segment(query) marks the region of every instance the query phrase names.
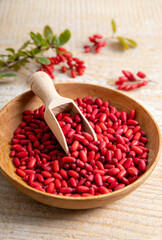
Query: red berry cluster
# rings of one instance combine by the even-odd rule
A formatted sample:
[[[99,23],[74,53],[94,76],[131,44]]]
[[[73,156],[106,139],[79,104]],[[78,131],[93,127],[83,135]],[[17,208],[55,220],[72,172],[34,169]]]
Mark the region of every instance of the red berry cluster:
[[[102,35],[96,34],[94,35],[90,37],[89,36],[89,41],[93,43],[93,44],[92,46],[88,45],[86,45],[84,46],[85,52],[86,53],[92,52],[93,49],[95,49],[96,53],[99,53],[101,50],[101,48],[106,46],[107,45],[106,41],[100,40],[104,37]]]
[[[145,80],[141,82],[135,82],[135,81],[140,80],[136,78],[134,74],[129,71],[122,70],[124,71],[121,72],[125,75],[123,76],[121,76],[117,79],[119,80],[114,83],[117,85],[118,85],[118,89],[121,90],[130,91],[128,90],[133,90],[140,87],[144,86],[148,84],[148,80]],[[138,75],[136,76],[142,79],[146,78],[146,76],[143,72],[139,72],[135,75]],[[130,82],[134,82],[136,83],[130,84],[132,83],[124,84],[124,83],[129,81]]]
[[[72,54],[66,51],[68,50],[64,49],[66,48],[58,47],[58,49],[60,52],[61,53],[56,53],[58,54],[54,57],[48,58],[49,59],[51,63],[48,65],[46,65],[42,64],[42,67],[37,71],[43,71],[47,73],[53,80],[54,78],[54,65],[57,65],[62,63],[61,71],[64,73],[67,72],[68,68],[71,72],[71,75],[74,79],[78,73],[78,75],[83,75],[86,67],[85,68],[84,62],[77,58],[72,57]]]
[[[23,120],[15,131],[12,140],[12,150],[10,156],[13,157],[13,162],[16,168],[16,173],[26,181],[28,185],[41,191],[63,196],[82,197],[88,197],[112,192],[121,189],[135,181],[140,175],[146,171],[147,161],[149,149],[145,146],[148,140],[144,131],[142,131],[138,121],[135,120],[136,111],[131,109],[129,113],[125,112],[119,112],[115,107],[110,105],[108,101],[103,101],[99,98],[93,99],[90,95],[82,99],[78,97],[75,102],[88,120],[95,132],[98,140],[94,141],[93,137],[88,133],[84,131],[80,115],[77,113],[73,116],[67,112],[58,114],[57,119],[65,136],[70,150],[70,154],[66,155],[63,151],[60,145],[44,120],[44,115],[45,107],[42,106],[34,111],[29,110],[25,110],[23,114]]]

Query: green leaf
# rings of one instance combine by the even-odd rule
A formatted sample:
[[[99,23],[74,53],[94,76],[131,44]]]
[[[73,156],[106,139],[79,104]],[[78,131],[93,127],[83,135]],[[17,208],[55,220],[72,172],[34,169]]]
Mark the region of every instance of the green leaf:
[[[36,49],[31,49],[32,54],[33,56],[40,55],[45,51],[40,49],[34,48]]]
[[[0,73],[0,76],[3,77],[13,77],[18,75],[15,73]]]
[[[58,36],[56,34],[55,39],[55,43],[56,49],[59,45],[60,47],[60,41]]]
[[[27,56],[32,57],[33,57],[33,55],[31,51],[26,50],[23,52],[25,52]]]
[[[30,36],[33,41],[37,40],[36,39],[36,35],[32,32],[30,32]]]
[[[8,58],[7,62],[11,62],[15,60],[16,56],[17,55],[9,55]]]
[[[19,61],[19,63],[21,66],[25,66],[25,64],[29,62],[27,59],[23,59]]]
[[[33,40],[35,45],[40,46],[41,45],[40,36],[39,34],[38,37],[35,33],[31,32],[30,31],[30,36]]]
[[[56,39],[56,35],[55,34],[52,38],[51,43],[54,44]]]
[[[36,57],[37,61],[42,64],[49,65],[51,63],[49,59],[44,57]]]
[[[61,46],[68,42],[71,36],[71,34],[69,30],[67,29],[62,33],[60,34],[59,39],[59,46]]]
[[[43,39],[42,35],[39,33],[36,34],[37,41],[39,41],[41,43]]]
[[[3,67],[4,65],[4,61],[0,60],[0,67]]]
[[[43,34],[46,40],[50,43],[52,43],[53,37],[53,32],[51,28],[50,29],[50,25],[49,27],[48,25],[44,27],[44,31]]]
[[[16,59],[19,59],[20,56],[27,56],[26,52],[24,51],[18,51],[16,54]]]
[[[129,46],[123,37],[119,36],[115,38],[119,40],[119,41],[122,45],[124,49],[129,49],[130,47]]]
[[[16,51],[12,48],[7,48],[6,50],[14,54],[15,52]]]
[[[112,18],[111,24],[113,33],[117,32],[116,31],[116,24],[114,20]]]
[[[21,67],[19,63],[15,63],[12,67],[15,71],[18,71],[20,68]]]
[[[49,43],[47,41],[43,40],[42,39],[41,46],[41,47],[45,47],[47,50],[49,47]]]
[[[32,48],[32,46],[30,51],[32,55],[33,57],[37,51],[38,48]]]
[[[138,45],[134,40],[126,38],[127,41],[134,47],[136,47]]]
[[[24,49],[30,44],[30,40],[26,41],[20,48],[19,51],[23,50]]]

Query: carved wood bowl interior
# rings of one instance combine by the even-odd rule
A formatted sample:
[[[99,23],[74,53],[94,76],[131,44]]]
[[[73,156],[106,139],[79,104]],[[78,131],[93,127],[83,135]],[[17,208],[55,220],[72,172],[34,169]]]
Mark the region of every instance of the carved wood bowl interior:
[[[156,123],[148,111],[142,106],[134,100],[119,92],[108,88],[96,85],[80,83],[57,83],[55,86],[60,95],[70,98],[75,99],[78,97],[82,98],[90,95],[94,98],[99,97],[103,100],[107,100],[120,111],[128,111],[132,108],[136,110],[136,119],[144,131],[146,132],[148,140],[147,148],[150,150],[148,160],[147,171],[142,175],[133,183],[120,190],[107,194],[100,195],[92,197],[65,197],[42,192],[31,187],[18,176],[15,172],[16,169],[13,164],[12,160],[9,155],[11,147],[10,142],[14,131],[22,120],[22,114],[24,110],[29,109],[33,110],[41,106],[42,102],[30,91],[16,97],[3,108],[0,112],[0,169],[2,173],[7,179],[11,183],[18,189],[26,195],[40,202],[51,206],[70,209],[85,209],[98,207],[107,204],[111,203],[128,195],[138,187],[146,180],[153,170],[157,163],[159,158],[160,138],[160,132]]]

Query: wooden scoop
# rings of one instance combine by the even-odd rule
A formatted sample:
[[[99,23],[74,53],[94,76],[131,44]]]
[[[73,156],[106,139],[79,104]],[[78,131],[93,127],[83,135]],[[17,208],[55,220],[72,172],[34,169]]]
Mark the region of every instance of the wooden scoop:
[[[93,136],[94,140],[98,140],[95,133],[88,121],[82,113],[78,107],[72,99],[66,98],[59,95],[56,90],[50,77],[44,72],[39,71],[31,75],[29,81],[31,89],[43,102],[45,105],[45,113],[44,117],[46,122],[53,133],[62,147],[66,153],[67,154],[69,153],[69,149],[64,135],[60,126],[56,118],[57,114],[61,112],[68,112],[74,115],[75,113],[79,113],[81,117],[84,129]]]

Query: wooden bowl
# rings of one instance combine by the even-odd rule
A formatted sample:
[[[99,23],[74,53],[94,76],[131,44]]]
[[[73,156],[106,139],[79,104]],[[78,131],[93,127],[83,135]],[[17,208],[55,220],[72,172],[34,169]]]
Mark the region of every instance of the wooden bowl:
[[[18,176],[15,172],[15,168],[9,155],[11,146],[10,141],[16,128],[22,120],[22,114],[24,110],[29,109],[33,110],[41,106],[42,102],[30,91],[18,96],[6,105],[0,112],[0,169],[2,173],[8,180],[11,183],[22,192],[33,199],[45,204],[57,207],[71,209],[85,209],[98,207],[115,201],[124,197],[129,194],[142,184],[149,176],[157,164],[159,158],[160,136],[160,132],[156,123],[148,111],[134,100],[119,92],[108,88],[96,85],[80,83],[57,83],[55,86],[60,95],[74,99],[78,97],[93,96],[94,98],[99,97],[104,100],[107,100],[120,111],[128,111],[132,108],[136,110],[136,118],[144,131],[147,133],[147,137],[149,140],[147,146],[150,150],[148,160],[147,171],[142,175],[133,183],[120,190],[107,194],[90,197],[65,197],[42,192],[31,187]]]

